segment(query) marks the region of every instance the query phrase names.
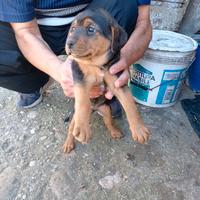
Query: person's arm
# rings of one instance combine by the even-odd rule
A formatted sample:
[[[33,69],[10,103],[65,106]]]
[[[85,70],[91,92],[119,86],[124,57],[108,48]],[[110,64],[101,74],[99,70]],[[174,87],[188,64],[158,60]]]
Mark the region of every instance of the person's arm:
[[[40,32],[39,28],[35,19],[29,22],[19,23],[11,23],[11,25],[14,30],[17,42],[20,49],[23,54],[30,63],[42,71],[46,73],[52,77],[59,82],[60,82],[60,72],[59,68],[62,63],[52,51],[45,41],[43,39]]]
[[[121,56],[119,61],[110,68],[110,72],[111,74],[115,74],[121,71],[123,71],[123,72],[120,77],[119,77],[115,83],[115,87],[120,87],[128,83],[129,75],[128,69],[129,67],[130,66],[138,60],[144,55],[144,53],[148,46],[152,36],[152,28],[150,20],[150,6],[148,5],[142,5],[144,6],[139,6],[139,12],[137,21],[135,29],[131,35],[129,39],[125,45],[121,50]],[[109,92],[107,92],[106,95],[107,98],[112,98],[112,94]]]
[[[35,19],[29,22],[19,23],[11,23],[11,25],[14,30],[17,42],[20,49],[23,54],[28,61],[34,66],[47,74],[53,78],[60,83],[63,89],[65,95],[69,97],[74,97],[73,79],[72,75],[71,64],[71,60],[68,59],[64,62],[59,59],[53,52],[48,45],[43,39],[40,32],[39,28]],[[98,89],[94,89],[91,93],[91,97],[95,98],[96,97],[98,96],[103,92]]]
[[[16,39],[19,47],[21,51],[27,60],[34,66],[40,70],[46,73],[60,83],[66,96],[72,97],[74,96],[73,87],[73,81],[71,67],[71,61],[68,59],[64,62],[59,59],[53,52],[48,45],[43,39],[40,32],[39,28],[35,19],[29,22],[19,23],[11,23],[11,25],[15,33]]]
[[[139,14],[135,29],[125,46],[122,48],[121,53],[122,59],[123,57],[126,61],[126,64],[129,66],[134,63],[141,58],[148,47],[150,41],[152,36],[152,29],[150,19],[150,6],[145,6],[147,5],[143,6],[139,6]]]

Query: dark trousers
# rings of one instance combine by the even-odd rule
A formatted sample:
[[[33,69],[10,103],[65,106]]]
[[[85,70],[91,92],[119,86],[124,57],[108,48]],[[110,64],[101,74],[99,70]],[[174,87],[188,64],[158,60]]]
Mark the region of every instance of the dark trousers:
[[[18,47],[13,31],[9,23],[0,22],[0,86],[8,89],[23,93],[30,93],[35,91],[41,88],[49,79],[48,75],[42,72],[29,63],[23,55]],[[136,22],[138,14],[138,9],[137,5],[136,0],[123,0],[125,1],[117,0],[93,0],[93,2],[87,7],[92,8],[103,8],[107,10],[127,32],[129,36],[134,29]],[[70,25],[65,25],[63,26],[39,26],[43,39],[45,40],[56,55],[62,54],[64,51],[65,43]]]

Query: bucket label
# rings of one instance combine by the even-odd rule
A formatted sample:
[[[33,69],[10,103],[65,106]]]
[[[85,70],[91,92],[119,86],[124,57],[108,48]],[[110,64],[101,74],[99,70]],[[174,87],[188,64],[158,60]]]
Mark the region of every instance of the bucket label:
[[[180,88],[185,77],[185,74],[186,70],[184,69],[180,69],[182,70],[164,70],[160,86],[158,93],[158,95],[156,100],[156,104],[167,104],[172,103],[176,101],[178,96],[179,96],[180,90]]]
[[[134,96],[140,100],[143,101],[147,102],[149,94],[150,85],[151,81],[155,81],[155,79],[152,72],[143,67],[142,65],[138,64],[134,64],[132,69],[131,70],[131,75],[130,86],[133,96]]]

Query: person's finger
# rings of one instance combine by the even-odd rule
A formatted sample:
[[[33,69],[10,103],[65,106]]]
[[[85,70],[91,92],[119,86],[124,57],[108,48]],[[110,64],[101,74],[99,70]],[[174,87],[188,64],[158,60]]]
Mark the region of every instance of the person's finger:
[[[115,87],[117,87],[118,88],[123,86],[127,84],[128,82],[129,77],[129,73],[128,70],[124,70],[120,76],[115,82]]]
[[[111,74],[115,74],[126,69],[127,69],[127,65],[126,65],[125,61],[121,60],[119,61],[110,67],[109,71]]]
[[[70,97],[70,98],[74,97],[74,92],[72,91],[64,91],[65,96]]]
[[[110,100],[112,99],[114,95],[113,94],[109,89],[105,94],[105,97]]]

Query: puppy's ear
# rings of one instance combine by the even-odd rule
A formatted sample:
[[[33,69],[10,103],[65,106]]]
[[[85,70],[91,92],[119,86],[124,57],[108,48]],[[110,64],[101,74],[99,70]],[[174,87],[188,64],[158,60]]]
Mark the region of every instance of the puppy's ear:
[[[118,52],[125,44],[127,40],[128,37],[127,34],[124,29],[115,22],[111,24],[111,51],[114,53]]]

